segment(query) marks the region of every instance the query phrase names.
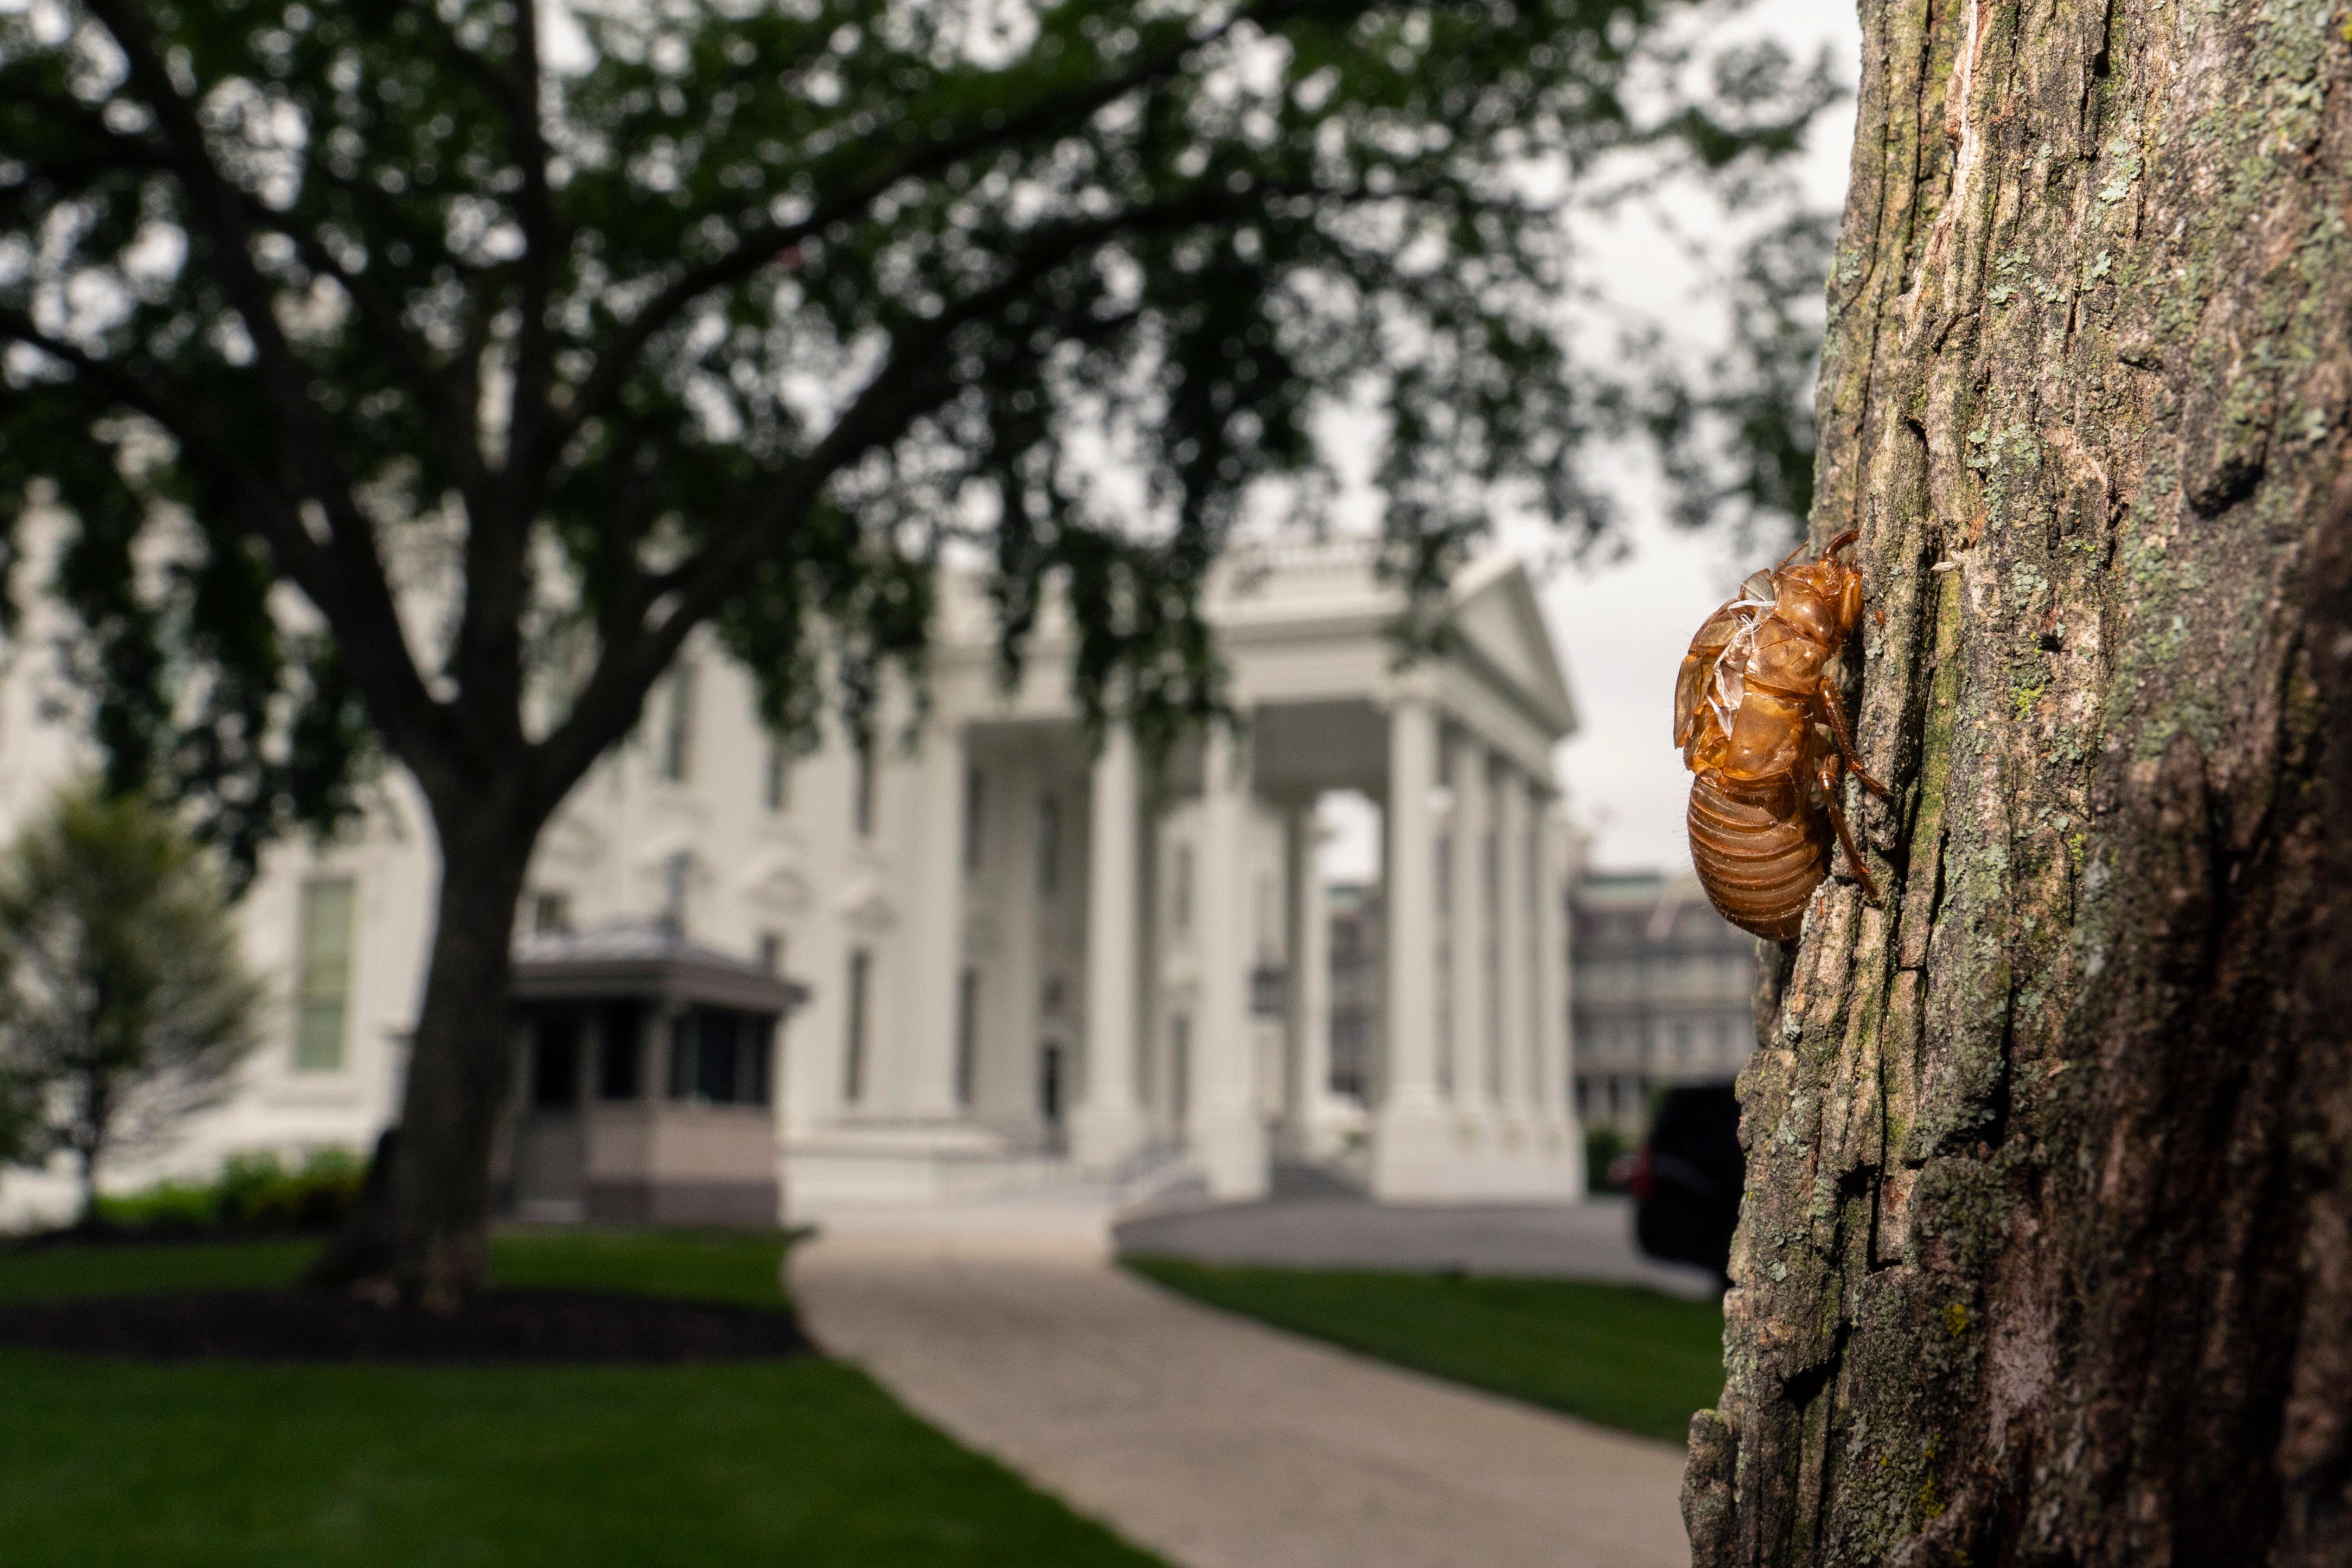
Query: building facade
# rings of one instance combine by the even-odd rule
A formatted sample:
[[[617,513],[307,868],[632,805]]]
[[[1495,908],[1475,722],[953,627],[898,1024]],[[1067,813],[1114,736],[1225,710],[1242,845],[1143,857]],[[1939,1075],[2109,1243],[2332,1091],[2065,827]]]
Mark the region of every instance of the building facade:
[[[815,751],[796,755],[757,723],[750,674],[708,643],[691,645],[654,695],[640,729],[587,777],[542,836],[520,920],[526,934],[664,917],[697,942],[789,976],[810,992],[781,1040],[778,1163],[786,1206],[989,1195],[1080,1181],[1124,1191],[1145,1180],[1190,1175],[1221,1197],[1263,1193],[1275,1156],[1328,1161],[1353,1150],[1373,1191],[1391,1197],[1571,1196],[1581,1186],[1580,1137],[1571,1098],[1563,917],[1568,854],[1549,755],[1576,716],[1523,565],[1500,553],[1465,570],[1443,609],[1454,632],[1444,653],[1400,669],[1391,634],[1402,604],[1361,545],[1339,543],[1245,550],[1224,564],[1208,594],[1239,724],[1200,736],[1153,772],[1120,729],[1090,747],[1068,685],[1066,642],[1048,616],[1017,685],[1003,685],[980,585],[945,583],[919,728],[903,693],[866,749],[830,727]],[[167,1164],[203,1170],[230,1151],[363,1145],[395,1116],[427,947],[436,862],[421,802],[395,775],[361,826],[337,842],[278,845],[241,909],[249,956],[276,984],[281,1009],[236,1100],[192,1129]],[[1381,891],[1340,1008],[1347,1039],[1334,1052],[1333,954],[1314,826],[1319,799],[1355,790],[1382,806]],[[0,758],[12,758],[0,810],[11,821],[72,767],[76,746],[44,712],[35,660],[23,659],[0,698]]]
[[[1653,1091],[1682,1083],[1730,1082],[1743,1066],[1756,1041],[1751,1006],[1756,969],[1756,939],[1722,919],[1692,876],[1668,877],[1656,873],[1587,873],[1576,882],[1571,909],[1577,1107],[1586,1123],[1637,1134],[1646,1127]]]

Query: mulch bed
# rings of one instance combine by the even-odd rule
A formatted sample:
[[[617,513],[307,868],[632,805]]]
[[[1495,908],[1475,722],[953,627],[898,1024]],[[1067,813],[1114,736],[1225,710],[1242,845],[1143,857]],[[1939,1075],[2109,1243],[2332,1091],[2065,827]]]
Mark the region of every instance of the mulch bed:
[[[243,1291],[90,1298],[0,1306],[0,1344],[72,1353],[166,1361],[648,1364],[779,1359],[811,1353],[795,1317],[783,1311],[612,1293],[519,1290],[490,1292],[445,1314],[320,1291]]]

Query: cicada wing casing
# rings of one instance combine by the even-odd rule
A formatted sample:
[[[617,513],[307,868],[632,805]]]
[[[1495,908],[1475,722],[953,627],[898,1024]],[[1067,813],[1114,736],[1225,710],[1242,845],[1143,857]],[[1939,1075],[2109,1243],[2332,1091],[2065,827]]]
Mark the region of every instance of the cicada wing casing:
[[[1687,751],[1692,740],[1694,720],[1724,650],[1746,624],[1738,610],[1741,601],[1734,599],[1720,606],[1702,625],[1693,638],[1677,671],[1675,704],[1675,744]]]

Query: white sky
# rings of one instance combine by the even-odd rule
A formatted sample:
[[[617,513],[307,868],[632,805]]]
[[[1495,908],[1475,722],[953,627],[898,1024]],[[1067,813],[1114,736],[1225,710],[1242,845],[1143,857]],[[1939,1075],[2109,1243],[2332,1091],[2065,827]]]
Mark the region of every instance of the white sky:
[[[1606,869],[1687,868],[1684,821],[1689,781],[1671,740],[1671,690],[1675,669],[1693,632],[1757,562],[1735,556],[1727,539],[1673,530],[1664,520],[1660,489],[1651,473],[1629,463],[1617,486],[1632,549],[1617,564],[1551,568],[1541,596],[1580,712],[1582,727],[1557,754],[1556,769],[1577,821],[1591,836],[1591,862]],[[1632,214],[1603,230],[1609,262],[1599,279],[1613,298],[1690,335],[1714,319],[1699,276],[1654,225]],[[1776,33],[1800,62],[1827,45],[1850,90],[1858,61],[1860,30],[1853,7],[1811,0],[1763,0],[1740,16],[1740,34]],[[1853,120],[1850,97],[1820,117],[1801,162],[1801,177],[1811,204],[1834,211],[1843,200]],[[1377,874],[1377,819],[1368,803],[1328,802],[1323,873],[1332,879],[1358,880]],[[1545,554],[1542,535],[1506,530],[1535,559]]]

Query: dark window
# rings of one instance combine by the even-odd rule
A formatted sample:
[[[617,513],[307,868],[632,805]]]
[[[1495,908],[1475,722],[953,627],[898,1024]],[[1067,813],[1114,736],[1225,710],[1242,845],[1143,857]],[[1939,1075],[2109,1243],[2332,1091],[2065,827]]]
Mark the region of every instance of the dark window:
[[[759,942],[759,962],[762,967],[772,973],[780,972],[782,967],[785,951],[785,938],[780,933],[767,932],[761,934]]]
[[[870,740],[858,744],[856,749],[853,810],[855,830],[859,838],[870,837],[874,831],[876,779],[875,759]]]
[[[531,926],[534,934],[565,933],[571,930],[570,901],[567,894],[558,892],[545,892],[535,894],[532,901]]]
[[[692,1096],[695,1087],[696,1059],[695,1045],[695,1019],[692,1011],[681,1011],[670,1015],[668,1038],[667,1096],[674,1101],[685,1101]]]
[[[770,813],[781,813],[789,809],[791,796],[791,760],[785,743],[772,737],[767,746],[762,789],[763,808]]]
[[[698,1009],[697,1013],[697,1059],[695,1081],[696,1098],[716,1104],[736,1103],[739,1087],[737,1078],[740,1014],[718,1009]]]
[[[747,1016],[739,1036],[738,1089],[744,1103],[764,1106],[771,1103],[774,1019]]]
[[[533,1032],[530,1082],[531,1104],[541,1109],[570,1108],[577,1103],[579,1054],[576,1019],[567,1012],[542,1016]]]
[[[1057,1043],[1045,1043],[1041,1049],[1039,1062],[1038,1105],[1040,1115],[1045,1124],[1049,1144],[1058,1147],[1064,1116],[1064,1104],[1066,1096],[1064,1048]]]
[[[960,974],[954,1078],[958,1104],[969,1107],[974,1101],[981,976],[977,968],[966,967]]]
[[[978,768],[967,769],[963,817],[963,860],[967,870],[978,871],[982,863],[982,833],[985,803],[984,777]]]
[[[1061,815],[1058,800],[1050,796],[1041,798],[1038,804],[1037,829],[1037,878],[1039,893],[1049,895],[1057,892],[1061,852]]]
[[[598,1097],[607,1101],[634,1101],[641,1093],[642,1048],[641,1009],[638,1004],[626,1002],[610,1004],[603,1009],[598,1076]]]
[[[867,993],[870,967],[870,954],[859,948],[851,952],[845,1003],[845,1052],[843,1095],[845,1103],[855,1104],[862,1099],[866,1051]]]
[[[694,740],[695,695],[695,668],[690,664],[681,664],[674,671],[669,684],[667,710],[663,735],[660,772],[665,782],[686,783],[690,776]]]
[[[1190,1019],[1185,1015],[1176,1015],[1171,1021],[1170,1061],[1171,1087],[1170,1095],[1171,1122],[1180,1130],[1185,1127],[1189,1118],[1190,1100]]]

